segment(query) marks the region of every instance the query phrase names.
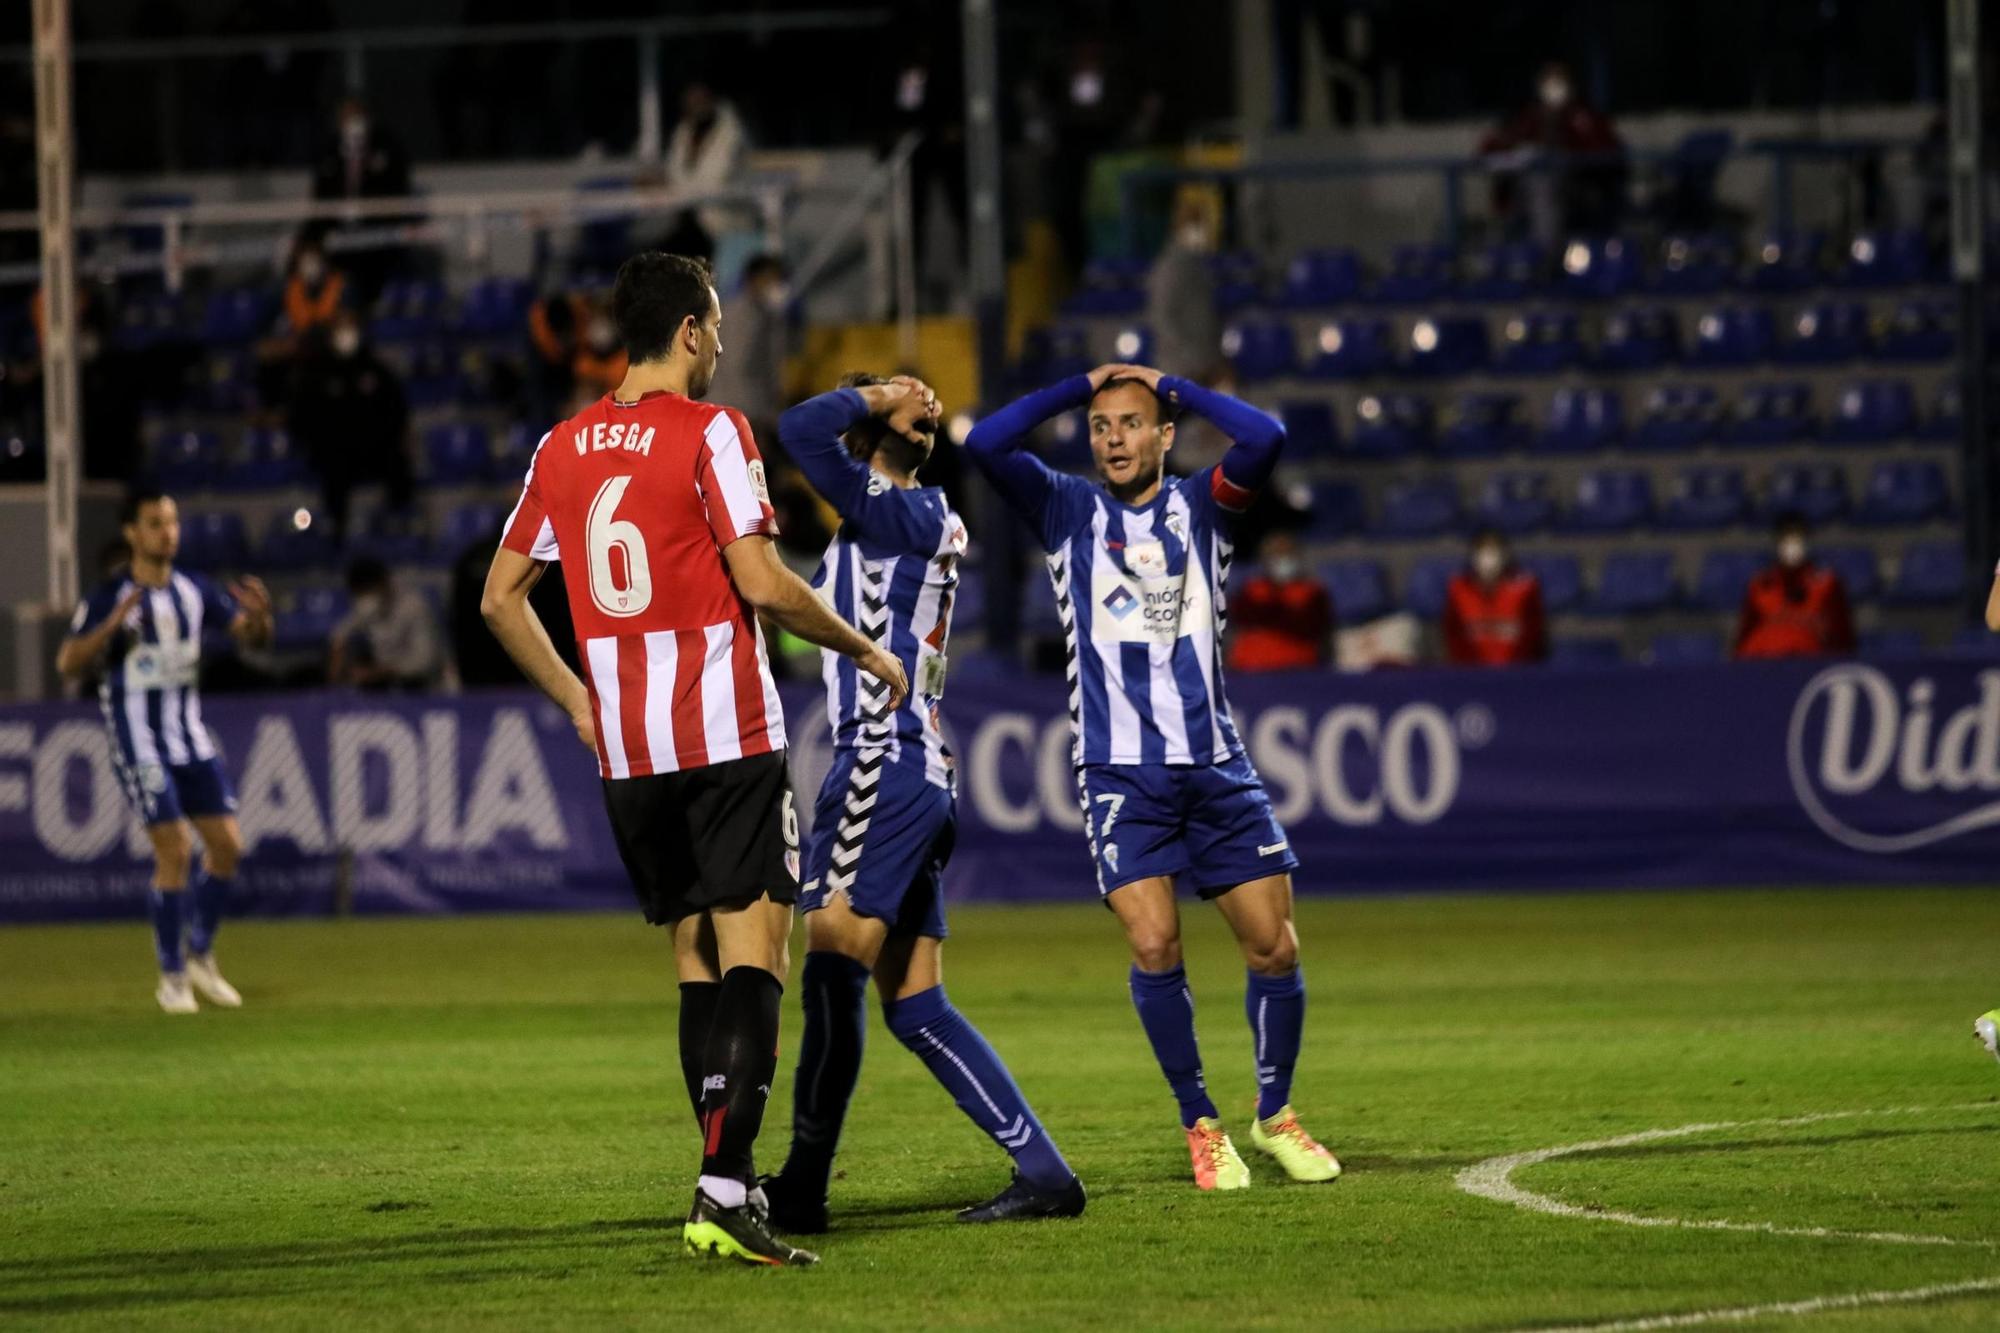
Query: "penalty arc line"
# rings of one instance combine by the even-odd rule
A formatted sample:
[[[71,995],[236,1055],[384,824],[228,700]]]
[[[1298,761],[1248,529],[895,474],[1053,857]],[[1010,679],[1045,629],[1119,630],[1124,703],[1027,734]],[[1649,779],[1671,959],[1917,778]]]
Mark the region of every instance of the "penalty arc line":
[[[1825,1312],[1945,1299],[1954,1296],[2000,1292],[2000,1276],[1903,1290],[1868,1292],[1813,1298],[1806,1300],[1628,1319],[1596,1324],[1550,1326],[1527,1333],[1634,1333],[1695,1326],[1711,1323],[1740,1322],[1769,1317],[1804,1316]]]

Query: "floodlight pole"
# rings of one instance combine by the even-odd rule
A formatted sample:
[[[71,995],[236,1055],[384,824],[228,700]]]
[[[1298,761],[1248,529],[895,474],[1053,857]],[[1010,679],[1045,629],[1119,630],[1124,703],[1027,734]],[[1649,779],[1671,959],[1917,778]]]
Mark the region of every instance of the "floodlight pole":
[[[43,294],[42,365],[44,388],[48,565],[50,605],[65,610],[78,599],[77,527],[81,410],[76,346],[78,286],[74,268],[73,155],[69,0],[32,0],[37,180]]]
[[[1975,619],[1981,616],[1991,569],[1995,560],[1993,476],[1988,429],[1986,334],[1982,296],[1984,247],[1982,184],[1983,147],[1979,50],[1979,0],[1946,0],[1950,205],[1953,276],[1959,292],[1958,346],[1966,551],[1972,575],[1968,580],[1968,610]]]

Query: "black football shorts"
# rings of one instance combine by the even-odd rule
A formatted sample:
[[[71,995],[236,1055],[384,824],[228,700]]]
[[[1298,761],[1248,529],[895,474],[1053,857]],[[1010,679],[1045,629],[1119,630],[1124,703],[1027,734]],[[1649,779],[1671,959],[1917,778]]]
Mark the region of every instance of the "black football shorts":
[[[603,781],[606,803],[616,843],[647,921],[664,925],[704,910],[745,907],[766,896],[781,904],[796,904],[799,892],[798,827],[785,753],[774,752],[663,774]]]

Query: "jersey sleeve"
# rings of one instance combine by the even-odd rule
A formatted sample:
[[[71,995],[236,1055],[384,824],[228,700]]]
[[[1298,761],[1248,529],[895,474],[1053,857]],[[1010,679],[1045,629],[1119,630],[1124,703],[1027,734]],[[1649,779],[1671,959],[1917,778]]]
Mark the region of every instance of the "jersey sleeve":
[[[1245,512],[1272,476],[1285,440],[1285,429],[1278,420],[1240,400],[1176,376],[1162,376],[1158,392],[1167,403],[1202,415],[1232,440],[1231,447],[1218,465],[1204,471],[1202,489],[1218,510],[1232,516]]]
[[[524,480],[522,494],[504,526],[501,546],[540,562],[553,562],[560,558],[556,536],[547,512],[538,474],[542,451],[551,435],[546,433],[537,446]]]
[[[69,636],[76,636],[101,624],[116,606],[121,585],[118,581],[109,581],[99,585],[79,602],[71,618],[68,630]]]
[[[864,397],[853,388],[842,388],[807,400],[786,411],[779,419],[779,440],[807,479],[858,537],[899,549],[928,555],[937,548],[939,533],[936,517],[926,513],[910,492],[895,486],[884,476],[849,453],[840,435],[869,415]]]
[[[219,630],[226,630],[238,614],[239,605],[234,595],[221,583],[206,576],[197,576],[195,581],[202,601],[204,625]]]
[[[719,549],[745,536],[778,536],[778,528],[762,461],[746,419],[733,408],[723,408],[714,414],[704,431],[704,446],[700,452],[697,480],[711,531]]]
[[[1012,402],[979,421],[965,440],[967,452],[1016,512],[1033,524],[1046,550],[1060,545],[1089,507],[1090,484],[1050,468],[1026,446],[1029,434],[1049,418],[1088,403],[1092,393],[1087,375],[1077,375]]]

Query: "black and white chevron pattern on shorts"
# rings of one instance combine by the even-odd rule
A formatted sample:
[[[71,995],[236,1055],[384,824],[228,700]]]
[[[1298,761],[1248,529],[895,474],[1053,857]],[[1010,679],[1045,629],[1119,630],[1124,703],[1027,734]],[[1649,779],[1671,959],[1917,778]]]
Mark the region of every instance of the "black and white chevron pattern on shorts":
[[[828,892],[850,893],[858,871],[862,847],[880,792],[881,777],[887,751],[878,746],[858,750],[836,831],[825,879]]]

